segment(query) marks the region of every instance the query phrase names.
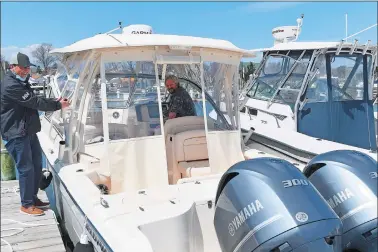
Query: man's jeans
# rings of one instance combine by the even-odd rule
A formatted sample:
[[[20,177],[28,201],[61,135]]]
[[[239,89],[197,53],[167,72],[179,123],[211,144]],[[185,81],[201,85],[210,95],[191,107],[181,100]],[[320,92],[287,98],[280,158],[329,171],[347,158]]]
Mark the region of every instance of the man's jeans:
[[[22,206],[27,207],[34,205],[38,193],[42,170],[42,152],[40,144],[37,135],[33,133],[33,135],[11,139],[10,141],[6,142],[5,146],[9,153],[13,158],[19,174],[19,182],[21,201]]]

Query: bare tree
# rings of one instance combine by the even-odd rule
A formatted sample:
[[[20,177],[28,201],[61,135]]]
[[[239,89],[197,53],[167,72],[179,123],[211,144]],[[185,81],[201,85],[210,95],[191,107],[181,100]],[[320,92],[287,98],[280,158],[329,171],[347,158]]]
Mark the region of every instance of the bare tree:
[[[41,64],[43,67],[46,74],[52,66],[56,61],[57,60],[56,57],[52,56],[50,53],[51,49],[52,51],[52,46],[51,44],[43,43],[35,49],[32,53],[33,57],[37,60],[37,63]]]
[[[5,60],[5,59],[4,55],[1,55],[0,62],[2,74],[3,74],[5,73],[7,68],[8,68],[9,64],[9,62]]]
[[[249,62],[248,64],[240,64],[241,66],[239,70],[239,73],[241,78],[244,83],[247,83],[250,77],[250,75],[254,73],[256,69],[255,64],[254,66],[253,62]],[[243,67],[245,71],[243,72]]]

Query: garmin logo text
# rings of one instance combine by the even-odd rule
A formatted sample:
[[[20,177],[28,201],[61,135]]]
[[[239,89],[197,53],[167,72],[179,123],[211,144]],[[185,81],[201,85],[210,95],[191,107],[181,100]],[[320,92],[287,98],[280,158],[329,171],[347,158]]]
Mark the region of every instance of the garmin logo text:
[[[258,212],[265,207],[261,204],[259,200],[255,200],[255,202],[252,202],[245,207],[240,210],[242,211],[239,212],[228,226],[229,232],[231,236],[233,236],[235,232],[236,231],[237,231],[239,227],[253,215]]]
[[[151,32],[143,31],[133,31],[130,33],[135,34],[151,34]]]
[[[332,208],[333,209],[339,205],[343,202],[355,196],[350,190],[351,189],[346,188],[346,189],[340,192],[339,192],[331,197],[331,198],[327,200],[328,203]]]
[[[281,29],[278,29],[274,31],[273,30],[272,34],[283,32],[285,31]]]

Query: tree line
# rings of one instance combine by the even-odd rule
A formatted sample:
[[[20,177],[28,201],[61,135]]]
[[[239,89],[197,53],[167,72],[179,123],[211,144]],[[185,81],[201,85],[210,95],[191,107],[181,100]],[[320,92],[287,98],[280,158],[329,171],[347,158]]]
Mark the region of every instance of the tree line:
[[[57,62],[60,59],[55,56],[51,55],[50,51],[53,49],[52,44],[47,43],[43,43],[35,49],[31,53],[35,60],[38,66],[36,71],[41,74],[54,74],[57,68]],[[239,73],[241,81],[245,83],[249,80],[251,74],[253,74],[257,68],[255,63],[251,62],[241,62],[239,69]],[[5,56],[1,55],[1,70],[2,72],[9,67],[9,62],[5,60]],[[374,72],[374,79],[377,80],[378,78],[378,65]]]
[[[46,43],[42,43],[44,44],[41,44],[31,52],[31,56],[33,56],[36,62],[32,62],[37,64],[37,72],[41,74],[54,74],[56,70],[58,58],[49,52],[53,49],[52,44]],[[4,55],[1,55],[1,62],[2,70],[8,69],[10,62],[6,60],[5,59]]]
[[[57,68],[57,62],[60,60],[56,56],[52,56],[50,52],[53,48],[52,44],[47,43],[43,43],[31,52],[31,56],[33,56],[36,62],[34,62],[38,65],[37,72],[41,74],[54,74]],[[240,65],[239,71],[240,77],[243,82],[248,82],[250,74],[253,74],[256,69],[254,63],[250,62],[246,64],[243,61]],[[4,70],[9,67],[9,62],[5,60],[4,56],[1,54],[1,64]],[[243,66],[244,68],[244,74],[243,71]]]

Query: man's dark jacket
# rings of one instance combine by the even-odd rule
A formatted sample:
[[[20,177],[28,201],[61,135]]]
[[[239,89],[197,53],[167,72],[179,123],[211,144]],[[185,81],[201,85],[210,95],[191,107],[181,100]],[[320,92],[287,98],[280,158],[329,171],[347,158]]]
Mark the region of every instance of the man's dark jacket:
[[[55,99],[50,99],[37,97],[28,83],[18,80],[11,70],[4,77],[3,81],[1,83],[1,91],[0,95],[1,103],[1,132],[2,138],[6,141],[19,137],[34,134],[40,131],[41,127],[38,110],[45,111],[55,111],[61,109],[61,103]]]
[[[180,117],[191,116],[195,116],[196,112],[195,105],[191,97],[187,91],[182,87],[178,85],[178,88],[171,94],[169,108],[169,112],[173,112],[176,113],[176,118]]]

